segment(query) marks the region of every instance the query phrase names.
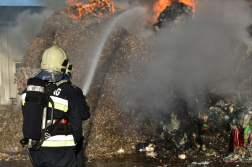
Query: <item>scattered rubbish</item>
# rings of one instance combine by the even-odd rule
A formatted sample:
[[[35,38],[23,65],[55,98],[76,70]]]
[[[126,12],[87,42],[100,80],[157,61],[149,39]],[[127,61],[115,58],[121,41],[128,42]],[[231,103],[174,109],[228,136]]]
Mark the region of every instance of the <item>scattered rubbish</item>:
[[[155,145],[151,144],[149,144],[145,149],[147,152],[152,151],[154,151],[156,149]]]
[[[207,165],[211,163],[208,161],[204,161],[202,162],[193,162],[190,164],[195,165]]]
[[[185,154],[181,154],[177,156],[181,159],[186,159],[187,157],[187,155]]]
[[[11,155],[4,153],[0,153],[0,158],[5,157],[9,157]]]
[[[147,156],[154,158],[156,158],[158,154],[155,152],[146,152],[146,156],[149,157]]]
[[[136,146],[136,150],[139,151],[146,151],[146,147],[150,144],[147,142],[143,142],[142,140],[142,142],[137,144]]]
[[[204,150],[205,152],[206,148],[205,144],[204,143],[202,146],[202,150]]]
[[[121,148],[117,151],[118,154],[122,154],[125,153],[125,150]]]
[[[251,131],[252,121],[252,116],[249,120],[249,121],[244,131],[244,133],[245,145],[249,143],[249,141],[252,145],[252,135]]]

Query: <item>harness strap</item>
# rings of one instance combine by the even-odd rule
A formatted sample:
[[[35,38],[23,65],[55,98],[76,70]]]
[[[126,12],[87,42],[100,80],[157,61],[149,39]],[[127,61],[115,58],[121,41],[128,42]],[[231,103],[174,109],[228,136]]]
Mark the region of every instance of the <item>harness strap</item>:
[[[28,102],[34,102],[40,105],[44,105],[46,102],[46,101],[45,97],[41,97],[37,96],[39,97],[31,96],[26,96],[25,101]]]
[[[60,123],[61,119],[58,119],[54,124],[53,121],[53,115],[54,103],[50,96],[50,93],[51,95],[53,91],[57,89],[59,85],[63,83],[68,82],[68,80],[62,80],[58,82],[57,82],[50,87],[52,87],[55,89],[50,89],[50,92],[48,89],[48,94],[47,94],[49,98],[49,102],[50,101],[52,105],[51,117],[50,121],[51,119],[51,121],[46,128],[48,129],[46,130],[49,134],[52,133],[56,126]]]

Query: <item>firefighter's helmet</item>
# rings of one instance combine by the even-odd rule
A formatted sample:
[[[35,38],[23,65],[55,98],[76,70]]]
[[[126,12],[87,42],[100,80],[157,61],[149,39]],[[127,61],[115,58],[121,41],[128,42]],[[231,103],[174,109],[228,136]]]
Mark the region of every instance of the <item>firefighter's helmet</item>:
[[[57,46],[52,46],[52,47],[45,50],[42,56],[41,69],[57,71],[57,72],[64,73],[66,72],[66,68],[68,63],[68,58],[66,54],[62,49]]]
[[[69,60],[66,70],[66,74],[69,78],[70,77],[71,80],[72,76],[73,64],[69,63],[71,62]]]

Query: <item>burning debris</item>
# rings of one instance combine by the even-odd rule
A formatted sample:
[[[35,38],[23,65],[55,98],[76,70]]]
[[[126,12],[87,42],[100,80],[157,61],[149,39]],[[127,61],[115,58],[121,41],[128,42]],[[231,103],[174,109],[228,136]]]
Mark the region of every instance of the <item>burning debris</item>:
[[[172,5],[172,4],[176,3],[180,4],[181,3],[185,4],[187,6],[191,6],[193,11],[194,11],[195,4],[194,0],[168,0],[170,1],[164,0],[157,0],[153,5],[153,9],[155,14],[153,15],[155,15],[154,20],[157,20],[158,16],[159,18],[160,13],[164,11],[167,7]]]
[[[91,13],[97,16],[98,17],[102,17],[103,13],[106,11],[114,12],[114,5],[112,1],[108,0],[89,0],[89,4],[85,4],[80,2],[77,1],[79,0],[67,0],[66,3],[67,4],[71,6],[68,10],[72,15],[69,17],[76,19],[77,19],[83,16],[84,15]]]
[[[170,23],[175,20],[175,22],[179,22],[180,20],[184,20],[186,16],[187,17],[191,15],[192,15],[192,9],[194,9],[190,6],[185,5],[184,3],[174,2],[172,4],[168,6],[161,12],[154,25],[153,25],[157,31],[160,27],[165,26],[165,25]]]

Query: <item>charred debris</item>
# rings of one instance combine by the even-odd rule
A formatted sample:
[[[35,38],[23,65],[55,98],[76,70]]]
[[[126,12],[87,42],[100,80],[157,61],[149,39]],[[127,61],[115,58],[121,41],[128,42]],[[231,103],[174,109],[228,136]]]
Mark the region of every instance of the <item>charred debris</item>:
[[[154,26],[155,30],[159,31],[159,28],[163,27],[170,23],[173,23],[173,21],[178,22],[184,19],[186,18],[184,17],[188,17],[192,16],[192,9],[194,9],[190,6],[185,5],[184,3],[180,3],[180,2],[175,1],[170,5],[172,6],[167,6],[160,14],[157,20],[153,26]]]

